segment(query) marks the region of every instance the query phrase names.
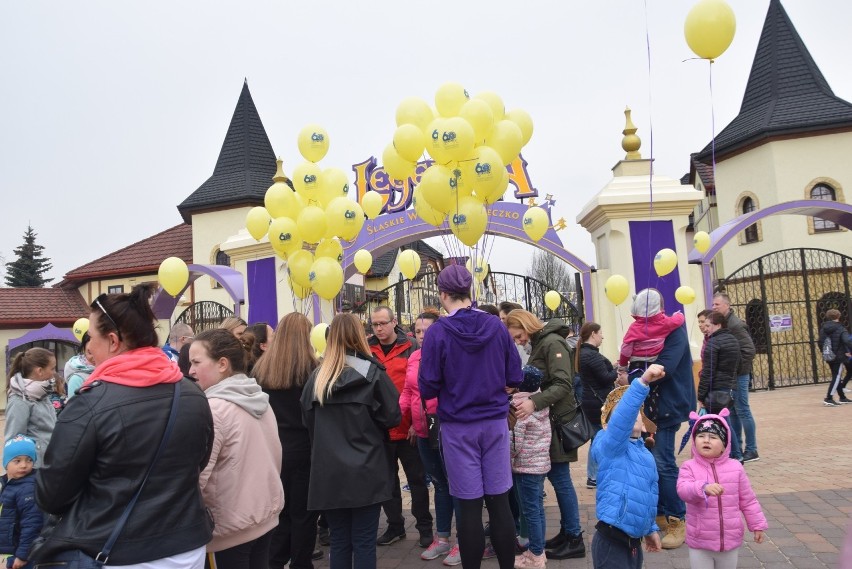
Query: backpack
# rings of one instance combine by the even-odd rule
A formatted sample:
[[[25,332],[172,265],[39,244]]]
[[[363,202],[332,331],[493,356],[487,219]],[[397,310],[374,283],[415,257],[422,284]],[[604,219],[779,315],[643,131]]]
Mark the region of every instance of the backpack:
[[[830,363],[835,360],[836,356],[832,348],[831,342],[831,338],[826,338],[823,343],[822,354],[823,360]]]

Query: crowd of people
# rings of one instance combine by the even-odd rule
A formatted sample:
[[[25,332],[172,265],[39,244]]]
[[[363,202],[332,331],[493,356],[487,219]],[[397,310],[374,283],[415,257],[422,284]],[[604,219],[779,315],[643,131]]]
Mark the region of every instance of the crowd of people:
[[[370,312],[369,336],[357,315],[337,314],[328,327],[325,351],[320,359],[311,344],[312,323],[300,313],[287,314],[275,327],[229,317],[218,328],[195,334],[187,324],[174,324],[165,347],[160,347],[148,287],[140,284],[129,293],[100,295],[91,303],[90,328],[62,374],[56,374],[56,358],[48,349],[32,348],[15,356],[9,374],[0,500],[0,552],[8,567],[79,566],[93,558],[123,568],[311,569],[318,556],[317,529],[327,528],[331,568],[376,568],[377,550],[407,538],[399,468],[406,478],[421,558],[471,568],[494,556],[501,568],[545,568],[547,561],[586,557],[587,547],[570,470],[578,452],[563,440],[562,427],[583,413],[592,426],[585,485],[596,490],[596,527],[589,545],[595,567],[642,567],[644,552],[689,545],[692,567],[735,567],[746,528],[761,542],[767,525],[742,464],[760,459],[747,393],[755,346],[723,292],[697,318],[704,337],[697,390],[683,314],[667,315],[660,292],[650,288],[636,294],[618,360],[612,363],[599,352],[605,336],[600,324],[588,321],[576,332],[559,319],[544,322],[515,303],[476,306],[471,297],[472,276],[463,266],[450,265],[438,275],[441,309],[420,314],[406,331],[388,306]],[[825,403],[844,402],[852,343],[835,310],[829,310],[818,341],[833,375]],[[547,538],[544,480],[550,481],[559,509],[559,525]],[[692,459],[677,467],[676,432],[691,420]],[[381,512],[386,516],[386,531],[378,535]],[[434,488],[434,519],[428,488]]]

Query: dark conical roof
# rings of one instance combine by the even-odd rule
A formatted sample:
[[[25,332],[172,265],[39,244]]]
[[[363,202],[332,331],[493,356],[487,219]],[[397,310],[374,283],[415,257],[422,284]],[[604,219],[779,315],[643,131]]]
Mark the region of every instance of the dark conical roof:
[[[838,128],[852,128],[852,105],[836,96],[814,61],[779,0],[771,0],[759,41],[739,114],[716,138],[716,156],[731,153],[773,136],[800,134]],[[711,157],[711,147],[709,143],[696,157],[706,162]]]
[[[272,182],[276,169],[276,158],[248,88],[247,82],[244,83],[212,176],[206,181],[177,207],[187,223],[191,223],[191,212],[232,205],[263,205],[264,194]]]

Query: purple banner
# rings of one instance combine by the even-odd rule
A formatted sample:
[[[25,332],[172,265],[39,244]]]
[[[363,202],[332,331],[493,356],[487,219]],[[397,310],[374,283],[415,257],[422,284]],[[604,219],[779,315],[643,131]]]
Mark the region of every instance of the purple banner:
[[[275,328],[278,321],[276,276],[275,269],[275,256],[247,262],[247,277],[249,309],[247,321],[250,325],[259,322],[266,322]]]
[[[678,302],[675,297],[675,291],[681,285],[678,268],[660,278],[655,271],[653,261],[658,251],[667,247],[677,252],[675,242],[673,228],[671,220],[661,221],[630,221],[629,224],[633,261],[635,293],[646,288],[654,288],[660,291],[664,301],[665,312],[669,315],[683,309],[683,305]]]

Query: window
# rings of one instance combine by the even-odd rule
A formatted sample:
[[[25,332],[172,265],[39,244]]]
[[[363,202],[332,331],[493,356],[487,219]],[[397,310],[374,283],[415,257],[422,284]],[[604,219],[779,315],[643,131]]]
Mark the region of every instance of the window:
[[[757,224],[752,224],[744,230],[744,237],[745,243],[753,243],[759,241]],[[742,203],[742,214],[747,214],[756,210],[755,201],[750,197],[746,197]]]
[[[835,190],[831,187],[825,184],[817,184],[810,190],[810,198],[815,200],[836,201],[836,197]],[[820,218],[814,217],[813,220],[813,224],[814,232],[836,231],[840,227],[834,222]]]
[[[115,285],[111,286],[108,286],[108,294],[119,294],[124,292],[124,285]]]
[[[230,266],[231,264],[229,255],[224,252],[220,250],[216,253],[215,265]]]

